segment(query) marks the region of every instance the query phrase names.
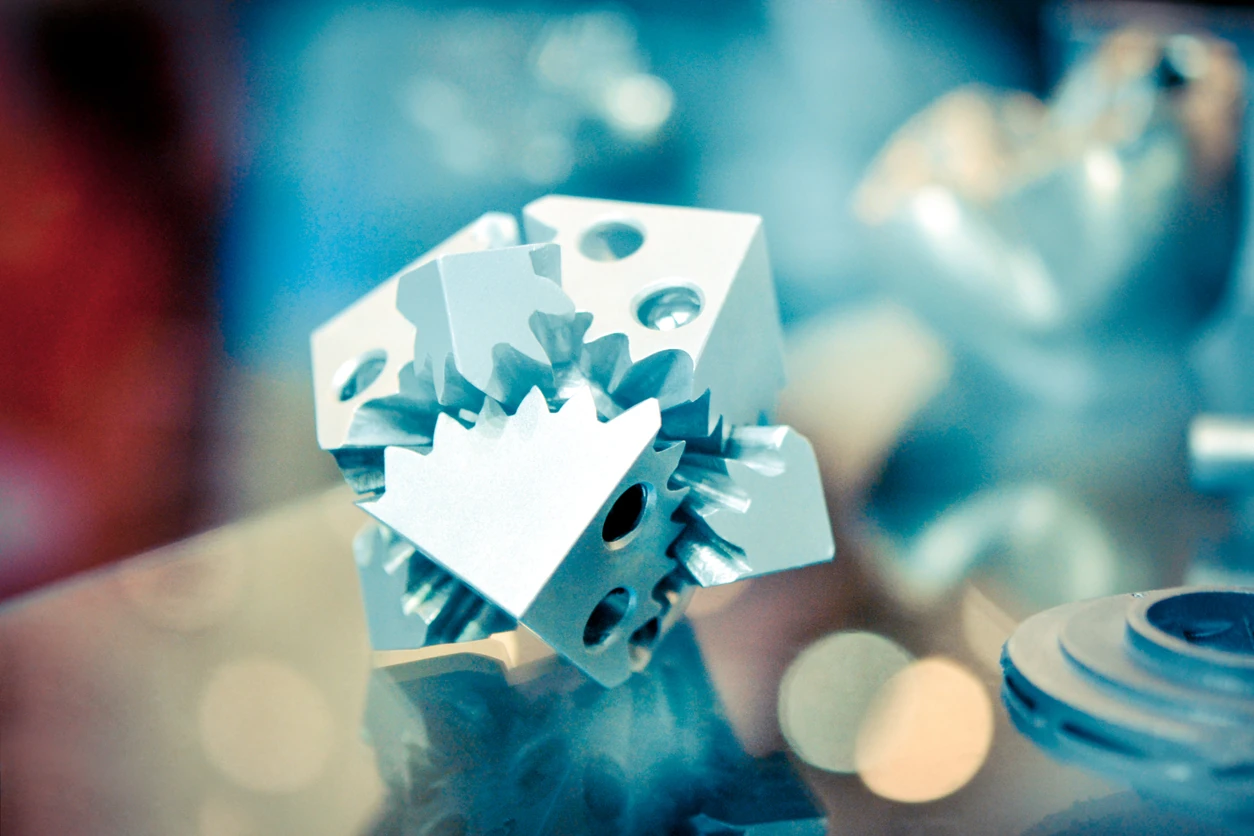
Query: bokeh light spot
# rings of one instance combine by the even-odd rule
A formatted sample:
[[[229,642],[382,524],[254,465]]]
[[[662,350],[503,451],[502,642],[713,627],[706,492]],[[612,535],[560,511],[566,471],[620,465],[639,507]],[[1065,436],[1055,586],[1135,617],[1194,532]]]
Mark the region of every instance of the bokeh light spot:
[[[862,722],[882,686],[911,663],[912,658],[909,653],[891,640],[873,633],[853,631],[832,634],[819,640],[802,652],[787,670],[780,686],[778,706],[780,726],[786,741],[803,761],[827,771],[849,773],[856,771],[855,746]]]
[[[199,815],[198,836],[260,836],[262,830],[252,815],[239,804],[220,797],[211,797],[202,804]]]
[[[875,697],[856,737],[855,758],[858,774],[865,785],[877,795],[895,801],[917,803],[946,797],[967,784],[982,767],[993,740],[994,720],[992,701],[985,687],[969,670],[948,658],[932,657],[913,663],[893,676]]]
[[[199,703],[199,728],[202,744],[209,761],[237,785],[258,792],[291,792],[307,786],[322,773],[332,749],[333,735],[332,714],[324,697],[313,683],[286,664],[265,658],[252,658],[224,664],[213,673]]]

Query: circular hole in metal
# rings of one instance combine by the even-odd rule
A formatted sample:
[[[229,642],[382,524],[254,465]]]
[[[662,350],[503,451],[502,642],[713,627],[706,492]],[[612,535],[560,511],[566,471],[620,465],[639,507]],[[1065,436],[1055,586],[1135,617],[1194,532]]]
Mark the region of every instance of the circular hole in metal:
[[[615,220],[597,223],[584,232],[579,243],[579,251],[589,259],[605,262],[621,260],[635,253],[644,244],[644,232],[636,226],[628,222]]]
[[[1198,591],[1173,596],[1154,603],[1146,612],[1146,619],[1155,628],[1195,646],[1248,656],[1254,656],[1254,593],[1231,591]]]
[[[376,381],[386,365],[388,355],[381,349],[375,349],[366,352],[342,364],[333,376],[332,385],[340,401],[348,401],[355,397]]]
[[[638,528],[645,514],[651,494],[651,487],[644,483],[637,483],[624,490],[614,502],[606,516],[602,529],[603,540],[608,543],[620,542]]]
[[[703,304],[700,293],[694,288],[686,285],[674,285],[652,291],[636,305],[636,317],[641,324],[653,330],[666,331],[678,329],[690,323],[700,315]]]
[[[612,590],[595,606],[586,623],[583,635],[584,644],[588,647],[599,647],[607,643],[631,610],[634,603],[634,595],[624,587],[619,587]]]

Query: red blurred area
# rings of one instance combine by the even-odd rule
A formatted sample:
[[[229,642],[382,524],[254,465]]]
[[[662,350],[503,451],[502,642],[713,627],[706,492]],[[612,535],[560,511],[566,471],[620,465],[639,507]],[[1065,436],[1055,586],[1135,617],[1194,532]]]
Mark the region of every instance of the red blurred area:
[[[184,534],[196,511],[204,384],[215,333],[210,312],[212,257],[223,169],[212,104],[220,99],[224,81],[199,71],[220,51],[212,10],[171,3],[9,3],[1,13],[3,53],[0,64],[0,375],[0,599]]]

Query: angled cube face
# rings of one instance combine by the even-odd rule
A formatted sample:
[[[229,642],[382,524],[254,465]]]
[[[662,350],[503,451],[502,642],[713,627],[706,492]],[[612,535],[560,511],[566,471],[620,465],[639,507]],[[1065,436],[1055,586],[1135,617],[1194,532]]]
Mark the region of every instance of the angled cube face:
[[[518,244],[518,229],[513,217],[500,213],[487,213],[385,281],[314,331],[311,340],[318,445],[331,452],[414,442],[414,432],[401,418],[408,395],[401,392],[402,370],[412,363],[417,329],[397,308],[397,291],[402,277],[443,256]]]
[[[529,391],[533,382],[551,380],[548,358],[530,325],[534,314],[565,316],[574,312],[573,303],[560,287],[560,250],[555,244],[528,244],[477,252],[444,255],[400,276],[396,302],[401,314],[416,326],[417,335],[413,353],[415,367],[431,363],[432,391],[443,404],[456,399],[448,375],[451,370],[456,378],[513,409]]]
[[[646,449],[603,502],[576,543],[520,620],[556,650],[605,687],[617,686],[649,662],[654,645],[676,617],[675,603],[677,563],[667,555],[667,548],[683,527],[670,519],[682,497],[667,488],[667,479],[681,450],[677,448],[660,452]]]
[[[681,445],[657,453],[653,446],[661,422],[656,400],[645,401],[609,422],[599,421],[590,393],[574,398],[552,413],[539,390],[533,390],[513,416],[483,416],[470,430],[442,414],[430,454],[393,446],[385,454],[386,491],[380,497],[362,501],[360,506],[501,610],[522,622],[604,685],[618,684],[631,673],[633,636],[637,658],[648,650],[660,621],[648,627],[649,620],[665,614],[653,591],[677,565],[665,552],[681,527],[670,520],[683,495],[666,488],[681,451]]]
[[[667,349],[685,350],[695,362],[693,396],[711,391],[711,422],[722,416],[727,423],[755,424],[773,413],[778,392],[784,382],[781,328],[761,220],[757,215],[548,195],[528,205],[523,211],[524,231],[529,243],[556,242],[562,251],[562,286],[579,310],[595,314],[586,340],[621,332],[628,337],[633,362]]]

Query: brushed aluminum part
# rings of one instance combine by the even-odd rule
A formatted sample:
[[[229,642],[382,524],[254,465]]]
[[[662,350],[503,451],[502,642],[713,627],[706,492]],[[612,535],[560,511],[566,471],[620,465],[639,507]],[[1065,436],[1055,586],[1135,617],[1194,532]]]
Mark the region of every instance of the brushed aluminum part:
[[[517,221],[505,213],[487,213],[363,296],[312,333],[311,348],[318,443],[328,452],[379,444],[402,443],[410,434],[401,421],[391,419],[409,404],[401,388],[401,372],[412,363],[417,329],[396,307],[398,286],[401,277],[445,255],[477,251],[519,243]]]
[[[661,423],[656,401],[646,401],[608,422],[600,422],[590,393],[584,389],[553,413],[539,390],[534,388],[511,417],[490,402],[470,430],[442,413],[430,453],[389,446],[385,455],[385,492],[377,499],[363,500],[359,505],[510,616],[516,618],[603,685],[612,686],[626,679],[635,667],[636,646],[647,652],[659,635],[666,602],[660,591],[677,565],[665,552],[682,527],[671,519],[684,494],[667,486],[683,447],[676,445],[657,451],[653,446]]]
[[[777,394],[784,382],[781,328],[761,218],[757,215],[548,195],[531,203],[523,209],[523,225],[528,242],[554,242],[562,247],[562,286],[578,308],[596,315],[585,338],[590,342],[617,333],[628,339],[633,363],[662,351],[682,350],[693,359],[692,397],[711,391],[711,429],[720,415],[727,424],[756,424],[774,412]]]
[[[836,552],[816,459],[808,441],[789,426],[756,426],[735,428],[721,454],[693,453],[682,458],[674,480],[689,490],[682,511],[690,523],[672,550],[701,586],[713,586],[829,560]]]
[[[460,580],[417,551],[415,547],[386,526],[371,524],[360,531],[354,540],[353,547],[372,647],[377,651],[414,649],[430,645],[478,640],[515,627],[514,619],[490,604]]]
[[[729,213],[552,197],[526,207],[530,243],[520,244],[507,216],[488,215],[394,277],[313,334],[319,438],[382,528],[361,534],[357,561],[375,648],[400,650],[481,638],[493,627],[520,621],[604,686],[617,684],[648,663],[652,646],[680,616],[695,584],[710,586],[832,559],[834,545],[817,465],[809,442],[788,427],[755,426],[772,411],[783,373],[778,316],[758,217]]]
[[[1254,589],[1231,587],[1185,587],[1097,599],[1061,606],[1029,618],[1012,634],[1003,651],[1003,700],[1016,727],[1049,754],[1127,783],[1143,794],[1248,829],[1254,829]]]
[[[451,365],[456,374],[484,394],[500,402],[517,404],[530,388],[522,389],[518,379],[542,374],[549,361],[529,324],[533,313],[572,314],[575,306],[560,288],[560,252],[554,244],[507,247],[491,251],[443,256],[402,274],[397,287],[397,308],[416,327],[415,359],[431,363],[435,393],[443,401],[446,397],[446,371]]]

